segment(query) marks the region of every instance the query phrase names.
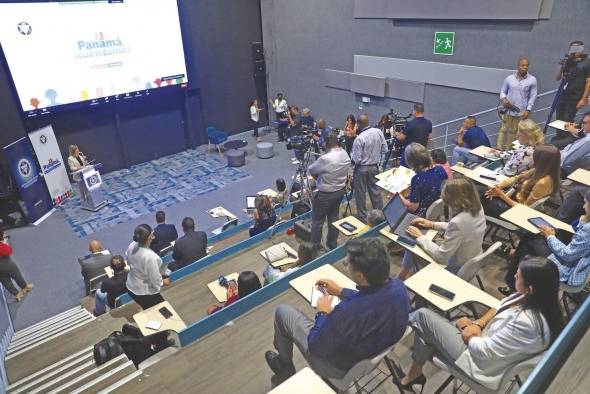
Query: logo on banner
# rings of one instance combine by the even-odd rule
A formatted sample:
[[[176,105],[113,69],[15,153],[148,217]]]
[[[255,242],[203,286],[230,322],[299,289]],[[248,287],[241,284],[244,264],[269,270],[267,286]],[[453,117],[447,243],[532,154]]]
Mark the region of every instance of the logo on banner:
[[[19,160],[18,165],[18,170],[23,179],[28,180],[32,175],[32,165],[29,160],[25,159],[27,158],[23,158]]]
[[[19,22],[17,26],[19,33],[23,35],[30,35],[32,32],[32,28],[30,24],[26,22]]]
[[[45,174],[49,173],[58,168],[61,166],[61,161],[58,159],[49,158],[48,163],[43,165],[42,164],[43,172]]]
[[[43,134],[42,133],[39,139],[42,144],[46,144],[47,142],[47,137]]]

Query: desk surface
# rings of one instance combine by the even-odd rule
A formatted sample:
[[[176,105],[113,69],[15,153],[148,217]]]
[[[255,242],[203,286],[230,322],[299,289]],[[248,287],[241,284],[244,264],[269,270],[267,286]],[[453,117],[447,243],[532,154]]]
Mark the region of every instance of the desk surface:
[[[501,159],[495,155],[499,152],[496,149],[482,145],[478,147],[471,150],[470,153],[474,155],[485,159],[492,160],[496,160]],[[494,155],[494,158],[490,157]]]
[[[227,289],[219,284],[218,280],[214,280],[216,281],[211,282],[207,285],[210,290],[218,301],[219,302],[224,304],[227,300]],[[235,280],[237,284],[239,274],[236,272],[225,276],[228,281]]]
[[[257,194],[260,195],[264,195],[269,197],[270,198],[275,198],[278,194],[279,193],[270,188],[266,189],[258,192]]]
[[[317,375],[309,367],[305,367],[290,378],[268,393],[271,394],[334,394],[335,392]]]
[[[326,264],[304,275],[289,282],[292,287],[309,302],[311,303],[312,290],[316,283],[320,279],[330,279],[343,288],[356,289],[356,284],[352,280],[332,266],[328,264]]]
[[[404,283],[406,287],[443,312],[447,312],[463,304],[470,302],[476,302],[493,308],[497,308],[499,304],[499,300],[462,279],[448,271],[442,265],[436,264],[429,264],[406,280]],[[456,294],[453,302],[429,291],[430,284],[435,284]]]
[[[380,230],[380,234],[393,241],[397,243],[405,249],[422,258],[430,263],[436,264],[436,261],[429,255],[419,246],[417,244],[412,246],[402,242],[398,242],[398,236],[392,232],[388,226]],[[438,232],[435,230],[431,229],[427,231],[426,235],[429,239],[433,239]]]
[[[405,167],[401,166],[386,171],[375,176],[378,180],[377,185],[383,189],[391,193],[398,193],[406,189],[410,186],[412,177],[415,175],[414,171]]]
[[[487,186],[493,186],[504,180],[508,177],[499,174],[482,166],[479,166],[472,170],[466,167],[458,165],[454,165],[456,166],[451,167],[452,170],[465,176],[476,182],[483,184]],[[497,181],[486,179],[481,177],[481,175],[489,175],[495,177]]]
[[[209,215],[215,218],[222,217],[228,217],[232,219],[236,219],[237,217],[232,213],[223,207],[222,206],[218,206],[218,207],[213,208],[206,211]]]
[[[339,220],[332,223],[332,225],[336,227],[340,232],[346,236],[352,236],[357,234],[367,226],[354,216],[349,216]],[[347,230],[341,226],[344,221],[356,227],[356,230],[352,231],[352,232]]]
[[[574,233],[572,226],[525,205],[518,204],[501,214],[501,218],[510,222],[530,232],[536,234],[540,231],[527,220],[530,218],[541,217],[555,227],[569,232]]]
[[[564,131],[566,131],[565,126],[569,123],[561,120],[556,120],[548,124],[549,128],[550,127]]]
[[[284,265],[290,264],[294,263],[298,261],[298,257],[293,257],[289,256],[285,258],[271,263],[269,262],[274,268],[278,268]],[[277,245],[283,245],[283,248],[291,254],[298,256],[297,252],[286,243],[284,242],[283,242]],[[265,253],[265,252],[268,248],[261,251],[260,250],[260,254],[267,262],[268,260]]]
[[[184,329],[187,326],[167,300],[132,316],[144,336],[150,335],[165,330],[172,330],[178,332]],[[170,318],[166,319],[162,316],[158,309],[165,307],[173,314]],[[150,321],[156,321],[162,323],[158,330],[147,328],[146,325]]]
[[[590,171],[580,168],[571,173],[568,177],[568,179],[570,179],[574,181],[585,185],[590,186]]]

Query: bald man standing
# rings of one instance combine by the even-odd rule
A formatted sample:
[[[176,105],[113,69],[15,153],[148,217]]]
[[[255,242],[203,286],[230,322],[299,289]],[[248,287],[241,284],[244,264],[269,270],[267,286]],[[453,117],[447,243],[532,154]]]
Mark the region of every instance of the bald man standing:
[[[508,150],[512,149],[512,143],[516,138],[517,128],[520,121],[528,118],[530,112],[533,108],[537,95],[537,81],[535,77],[528,73],[529,65],[529,60],[526,58],[520,58],[518,62],[518,68],[516,73],[509,75],[505,80],[501,88],[500,97],[505,113],[502,117],[502,125],[499,131],[496,145],[499,150]]]
[[[355,199],[358,218],[366,223],[367,218],[366,197],[367,191],[374,209],[382,210],[383,206],[380,188],[376,184],[377,180],[375,177],[379,172],[378,166],[380,162],[382,154],[386,152],[387,146],[383,132],[379,129],[369,126],[369,120],[367,114],[359,115],[358,123],[359,134],[354,141],[351,156],[354,165],[353,184],[353,192]]]
[[[105,274],[104,268],[110,266],[111,254],[108,250],[104,250],[100,242],[96,240],[92,240],[89,245],[89,250],[91,254],[78,259],[85,285],[86,295],[90,295],[90,280],[98,276]]]

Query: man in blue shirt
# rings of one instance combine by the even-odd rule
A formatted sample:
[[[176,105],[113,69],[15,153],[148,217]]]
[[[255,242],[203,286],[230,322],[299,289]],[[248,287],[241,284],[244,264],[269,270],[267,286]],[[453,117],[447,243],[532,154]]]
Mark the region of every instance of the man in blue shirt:
[[[476,117],[472,116],[468,116],[464,121],[462,126],[458,131],[458,137],[456,145],[453,151],[452,165],[456,165],[458,161],[466,162],[470,161],[475,162],[481,161],[478,157],[470,153],[471,150],[483,145],[491,148],[491,144],[484,130],[477,125]]]
[[[407,291],[402,281],[390,278],[390,267],[388,255],[381,241],[376,238],[361,238],[351,240],[346,244],[347,254],[346,262],[350,276],[357,285],[357,290],[341,288],[330,279],[322,279],[316,284],[324,289],[325,295],[318,300],[315,322],[289,305],[281,305],[276,309],[274,326],[275,332],[274,345],[278,352],[267,351],[265,355],[266,361],[275,374],[272,382],[279,383],[295,373],[293,362],[293,344],[296,345],[314,371],[321,376],[326,377],[341,378],[358,362],[375,356],[394,344],[401,339],[407,327],[410,308]],[[333,309],[331,305],[334,296],[341,297],[341,302]]]
[[[425,147],[427,147],[432,135],[432,123],[424,117],[424,105],[420,103],[415,103],[413,109],[413,114],[414,118],[408,122],[402,132],[395,132],[394,136],[398,141],[402,143],[402,147],[400,161],[400,165],[406,166],[404,154],[405,148],[413,142],[419,143]]]

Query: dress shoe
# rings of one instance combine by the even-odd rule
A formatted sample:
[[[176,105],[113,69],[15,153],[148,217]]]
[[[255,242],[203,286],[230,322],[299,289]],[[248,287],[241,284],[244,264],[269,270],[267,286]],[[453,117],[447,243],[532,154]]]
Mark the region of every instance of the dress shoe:
[[[295,368],[293,363],[286,364],[280,360],[279,354],[273,351],[267,351],[265,354],[265,359],[267,363],[273,372],[280,377],[285,377],[285,379],[295,374]]]
[[[426,378],[425,375],[421,374],[416,378],[405,385],[400,382],[400,385],[403,390],[409,392],[416,393],[413,388],[414,385],[419,385],[421,386],[420,393],[421,394],[423,390],[424,386],[426,382]]]

